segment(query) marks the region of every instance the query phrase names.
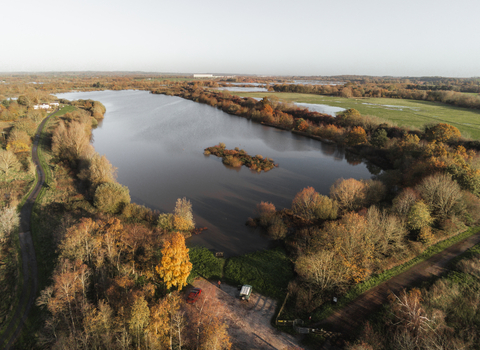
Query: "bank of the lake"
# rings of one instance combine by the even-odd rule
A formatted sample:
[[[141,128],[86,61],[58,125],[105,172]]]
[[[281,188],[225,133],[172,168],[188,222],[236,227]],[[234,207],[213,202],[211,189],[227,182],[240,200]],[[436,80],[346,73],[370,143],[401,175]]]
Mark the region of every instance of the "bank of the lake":
[[[254,215],[255,205],[261,201],[273,202],[278,209],[289,207],[295,194],[306,186],[313,186],[319,193],[328,194],[330,186],[339,178],[351,178],[364,179],[372,177],[366,165],[334,144],[326,144],[281,130],[256,124],[248,120],[227,114],[215,108],[176,97],[152,94],[142,91],[104,91],[61,94],[56,96],[68,99],[91,99],[101,101],[107,109],[104,120],[93,133],[95,150],[105,155],[118,170],[118,182],[128,187],[133,201],[163,212],[172,212],[177,198],[186,196],[192,203],[195,220],[198,226],[207,226],[208,230],[189,239],[189,245],[200,245],[219,251],[224,251],[228,256],[252,252],[269,246],[269,240],[257,231],[245,226],[247,218]],[[252,154],[261,154],[273,158],[281,167],[267,173],[258,173],[245,168],[233,168],[223,165],[220,158],[204,156],[203,149],[223,141],[229,149],[238,147]]]
[[[261,99],[266,96],[276,98],[290,102],[294,102],[303,107],[309,104],[321,104],[346,109],[353,108],[357,110],[363,115],[373,115],[392,122],[400,126],[422,128],[425,124],[434,123],[447,123],[456,127],[462,132],[462,136],[476,140],[480,139],[480,126],[477,121],[480,115],[479,110],[458,107],[437,102],[423,101],[403,99],[385,98],[344,98],[336,96],[329,96],[310,94],[274,92],[243,92],[231,91],[231,95],[236,95]]]

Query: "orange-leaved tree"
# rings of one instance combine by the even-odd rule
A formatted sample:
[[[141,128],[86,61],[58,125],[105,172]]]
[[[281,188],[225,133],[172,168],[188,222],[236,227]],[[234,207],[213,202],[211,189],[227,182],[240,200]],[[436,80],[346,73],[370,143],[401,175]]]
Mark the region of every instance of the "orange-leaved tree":
[[[459,139],[461,135],[460,131],[455,127],[449,124],[445,123],[440,123],[430,127],[426,127],[425,134],[426,138],[430,141],[444,142],[453,141]]]
[[[156,271],[163,280],[167,287],[168,288],[175,286],[180,290],[187,284],[186,281],[192,268],[192,265],[189,259],[189,250],[185,245],[185,241],[184,236],[177,232],[174,232],[168,240],[165,241],[162,251],[162,257],[160,265],[156,265]]]
[[[347,140],[347,145],[352,146],[366,143],[367,141],[367,136],[365,130],[360,126],[356,126],[348,133]]]

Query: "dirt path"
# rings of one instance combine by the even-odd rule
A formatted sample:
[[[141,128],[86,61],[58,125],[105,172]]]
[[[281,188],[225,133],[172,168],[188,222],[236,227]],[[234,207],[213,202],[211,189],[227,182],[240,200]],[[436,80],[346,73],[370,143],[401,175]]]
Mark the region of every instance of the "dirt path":
[[[36,167],[38,176],[38,180],[33,190],[27,199],[20,213],[20,230],[19,237],[22,259],[23,285],[16,311],[7,328],[0,338],[0,349],[10,349],[20,334],[27,319],[30,310],[35,300],[38,288],[37,269],[36,257],[33,242],[30,231],[30,222],[34,203],[45,181],[45,174],[40,164],[37,150],[41,131],[47,121],[53,113],[46,117],[38,127],[34,142],[32,146],[32,159]]]
[[[253,293],[248,302],[239,300],[238,296],[239,292],[237,288],[228,285],[222,284],[220,289],[205,279],[197,279],[194,283],[195,287],[202,288],[202,294],[212,298],[216,308],[224,318],[229,327],[228,330],[232,344],[232,349],[237,350],[253,349],[258,350],[284,350],[290,347],[296,346],[301,349],[298,340],[292,336],[277,330],[269,323],[276,312],[276,301],[261,295]]]
[[[429,259],[414,266],[410,269],[370,290],[363,294],[340,310],[336,312],[326,319],[315,325],[315,327],[324,327],[330,330],[342,333],[347,336],[353,333],[364,321],[368,316],[379,309],[388,300],[388,296],[390,292],[397,294],[403,289],[414,286],[418,283],[427,280],[432,277],[440,275],[447,271],[446,267],[449,262],[454,258],[480,242],[480,232],[458,243],[433,256]]]

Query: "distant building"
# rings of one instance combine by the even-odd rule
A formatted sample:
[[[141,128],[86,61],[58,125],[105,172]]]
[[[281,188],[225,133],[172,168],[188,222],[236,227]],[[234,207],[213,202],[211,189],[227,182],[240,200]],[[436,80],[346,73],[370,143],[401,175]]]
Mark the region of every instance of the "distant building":
[[[213,78],[213,74],[194,74],[193,77],[196,78]]]
[[[35,110],[36,109],[50,109],[50,105],[46,103],[42,103],[42,104],[35,105],[33,106]]]

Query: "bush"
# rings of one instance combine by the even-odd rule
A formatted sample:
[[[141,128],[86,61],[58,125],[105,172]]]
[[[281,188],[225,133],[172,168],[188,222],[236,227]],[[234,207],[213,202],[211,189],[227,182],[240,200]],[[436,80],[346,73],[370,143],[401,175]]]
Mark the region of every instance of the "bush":
[[[257,204],[257,208],[256,210],[259,216],[259,224],[264,227],[266,227],[270,225],[270,223],[276,212],[276,209],[274,203],[264,202],[263,201],[259,204]]]
[[[382,129],[377,129],[373,134],[371,138],[370,143],[374,146],[378,148],[382,148],[385,146],[389,139],[388,138],[386,130]]]
[[[271,223],[267,230],[269,236],[274,239],[284,239],[288,231],[288,229],[281,218],[277,216],[274,216],[271,221]]]
[[[103,212],[108,213],[114,214],[120,212],[124,207],[130,203],[130,197],[128,188],[117,183],[104,183],[97,188],[95,192],[94,199],[94,204],[97,208]]]
[[[163,213],[159,215],[158,220],[157,226],[162,229],[169,232],[174,230],[174,215],[169,213]]]
[[[472,225],[477,224],[480,220],[480,199],[476,196],[471,193],[464,191],[462,194],[462,200],[464,208],[463,217],[464,215],[464,220],[467,224]]]
[[[158,221],[157,214],[149,208],[145,207],[145,206],[134,203],[130,203],[123,208],[122,214],[128,219],[133,222],[147,221],[152,224],[156,224]]]
[[[375,180],[370,180],[366,182],[366,204],[368,205],[372,205],[377,203],[381,201],[385,198],[386,191],[386,187],[381,181]]]

